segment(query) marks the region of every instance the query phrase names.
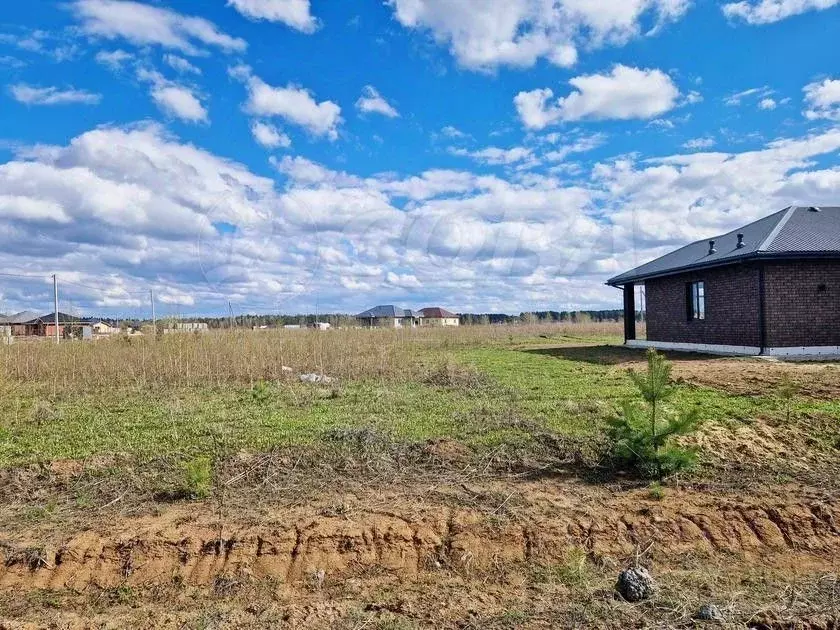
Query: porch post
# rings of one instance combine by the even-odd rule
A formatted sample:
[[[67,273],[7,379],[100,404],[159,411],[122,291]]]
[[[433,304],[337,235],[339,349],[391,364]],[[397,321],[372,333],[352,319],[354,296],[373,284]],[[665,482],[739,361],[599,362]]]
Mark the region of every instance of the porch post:
[[[635,283],[628,283],[623,286],[624,302],[624,330],[625,342],[636,339],[635,301]]]

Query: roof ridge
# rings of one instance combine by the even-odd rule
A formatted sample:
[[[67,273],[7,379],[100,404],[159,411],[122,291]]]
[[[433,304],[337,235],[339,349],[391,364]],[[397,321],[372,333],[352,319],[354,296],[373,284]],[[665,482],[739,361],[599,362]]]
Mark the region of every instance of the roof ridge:
[[[782,211],[786,213],[784,214],[773,229],[755,251],[767,251],[767,249],[778,236],[779,233],[789,220],[797,209],[797,206],[791,206]]]

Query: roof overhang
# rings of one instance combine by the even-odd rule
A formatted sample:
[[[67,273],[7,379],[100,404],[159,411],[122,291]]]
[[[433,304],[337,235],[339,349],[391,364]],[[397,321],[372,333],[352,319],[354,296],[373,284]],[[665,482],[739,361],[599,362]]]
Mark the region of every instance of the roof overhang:
[[[709,263],[696,263],[649,274],[643,274],[627,277],[617,276],[607,281],[606,285],[619,288],[631,283],[637,283],[658,278],[721,267],[739,265],[752,262],[770,260],[778,261],[791,260],[840,259],[840,251],[829,251],[827,252],[802,252],[798,253],[784,252],[777,253],[769,252],[758,252],[731,260],[722,260]]]

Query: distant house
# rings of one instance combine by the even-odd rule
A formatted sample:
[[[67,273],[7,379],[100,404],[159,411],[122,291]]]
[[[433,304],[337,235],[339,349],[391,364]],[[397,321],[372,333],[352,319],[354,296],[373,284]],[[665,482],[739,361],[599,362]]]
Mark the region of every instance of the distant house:
[[[363,327],[374,328],[412,328],[420,325],[422,318],[422,314],[413,310],[400,308],[392,305],[380,305],[356,315],[356,318]]]
[[[56,317],[55,313],[40,315],[30,311],[25,311],[5,318],[1,323],[15,337],[54,337],[56,333]],[[59,312],[58,321],[59,335],[64,336],[76,334],[82,335],[85,328],[90,329],[92,319]]]
[[[185,333],[205,333],[209,331],[209,325],[205,322],[176,322],[170,327],[165,328],[163,331],[164,334]]]
[[[430,307],[419,310],[422,317],[422,326],[458,326],[460,322],[459,316],[441,307]]]
[[[94,320],[91,325],[92,331],[95,336],[106,336],[116,334],[120,332],[120,328],[112,325],[102,320]]]
[[[37,325],[30,323],[38,319],[38,314],[31,311],[25,311],[3,317],[0,321],[0,325],[3,325],[6,332],[11,336],[28,336],[37,334]]]
[[[610,279],[607,284],[624,289],[625,344],[632,346],[749,355],[840,355],[840,207],[790,207],[726,234],[693,243]],[[638,284],[645,286],[647,332],[645,340],[636,340],[635,315],[635,288]]]

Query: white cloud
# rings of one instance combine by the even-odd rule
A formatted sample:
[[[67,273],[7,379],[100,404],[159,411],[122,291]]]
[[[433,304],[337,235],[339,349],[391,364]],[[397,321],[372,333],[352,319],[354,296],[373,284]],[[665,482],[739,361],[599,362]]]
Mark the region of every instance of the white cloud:
[[[464,132],[453,126],[449,125],[442,128],[440,133],[449,138],[456,139],[467,139],[471,137],[470,135]]]
[[[700,138],[696,138],[686,141],[682,146],[687,149],[691,150],[706,149],[713,147],[716,143],[714,139],[710,137],[702,137]]]
[[[228,0],[227,5],[232,6],[239,12],[246,17],[257,20],[265,20],[283,23],[304,33],[313,33],[317,27],[317,22],[310,12],[310,0]]]
[[[483,149],[472,151],[460,148],[456,148],[450,147],[449,152],[458,156],[469,157],[479,162],[492,165],[510,165],[525,162],[532,162],[534,159],[534,155],[531,149],[524,147],[515,147],[508,149],[504,149],[497,147],[487,147]]]
[[[99,103],[103,97],[99,94],[73,88],[63,89],[53,86],[45,87],[33,86],[21,83],[10,86],[10,91],[13,98],[19,102],[29,105],[50,105],[83,104],[93,105]]]
[[[824,10],[837,5],[840,0],[750,0],[724,4],[722,8],[724,15],[731,19],[739,19],[753,25],[765,24],[777,22],[793,16],[812,11]]]
[[[460,64],[470,69],[491,70],[499,66],[530,67],[541,57],[558,66],[569,67],[577,61],[579,47],[591,48],[609,44],[620,45],[643,34],[654,34],[663,24],[681,18],[690,6],[690,0],[634,0],[626,2],[593,2],[589,0],[485,0],[478,12],[473,0],[387,0],[394,10],[396,19],[406,28],[428,30],[439,44],[447,45]],[[654,28],[644,28],[643,22],[651,22]]]
[[[337,104],[331,101],[316,102],[311,93],[304,88],[291,85],[284,87],[275,87],[268,84],[258,77],[252,74],[250,68],[243,66],[238,66],[230,70],[230,74],[235,78],[244,82],[248,90],[248,98],[244,106],[246,112],[255,116],[264,117],[280,116],[287,121],[303,127],[318,136],[325,136],[334,141],[338,136],[338,128],[342,122],[341,109]]]
[[[120,49],[112,51],[99,51],[95,56],[96,62],[109,68],[114,71],[121,70],[124,64],[134,58],[132,54]]]
[[[617,119],[621,120],[654,118],[676,107],[680,92],[668,75],[657,69],[639,69],[617,64],[608,74],[581,75],[568,81],[574,89],[571,93],[552,102],[554,92],[548,88],[520,92],[513,100],[521,120],[526,127],[533,129],[541,129],[561,121],[575,121],[587,119]]]
[[[803,137],[778,140],[749,151],[683,153],[650,159],[624,157],[603,162],[571,181],[537,174],[483,175],[464,170],[430,169],[413,174],[385,173],[366,175],[332,169],[297,155],[273,160],[282,187],[238,164],[168,135],[160,125],[97,128],[75,137],[64,146],[37,146],[17,151],[15,158],[0,165],[0,266],[9,271],[49,267],[67,279],[101,288],[79,294],[66,282],[66,298],[101,315],[111,313],[138,317],[136,295],[152,286],[174,304],[194,304],[196,311],[225,311],[229,299],[237,312],[311,310],[313,293],[325,310],[351,312],[404,295],[405,307],[440,302],[465,311],[509,311],[617,306],[616,292],[602,285],[608,276],[690,241],[728,230],[791,204],[828,205],[840,192],[840,168],[832,166],[840,153],[840,128]],[[529,136],[529,148],[539,157],[542,151],[592,147],[604,139],[573,132]],[[5,283],[3,304],[28,308],[51,300],[46,282],[42,294],[30,283],[18,292]]]
[[[361,97],[357,100],[356,105],[357,109],[364,113],[378,113],[390,118],[400,117],[398,111],[384,99],[376,89],[372,85],[368,85],[363,88]]]
[[[168,80],[155,70],[139,69],[137,75],[139,80],[151,83],[150,95],[157,106],[166,114],[190,123],[204,123],[209,122],[209,113],[192,89],[184,85]]]
[[[183,15],[172,10],[129,0],[76,0],[71,6],[75,16],[81,23],[82,31],[89,35],[112,40],[122,38],[138,46],[157,45],[167,48],[180,50],[186,54],[195,55],[201,52],[200,46],[210,46],[219,48],[226,52],[242,52],[248,47],[244,40],[232,37],[222,32],[211,22],[203,18]]]
[[[728,106],[740,106],[744,100],[753,98],[760,99],[765,99],[774,94],[774,90],[765,85],[761,87],[751,88],[731,94],[724,98],[724,104]]]
[[[291,140],[288,135],[279,130],[273,125],[258,121],[254,121],[251,126],[252,135],[257,142],[264,147],[269,149],[280,148],[287,148],[291,146]]]
[[[386,277],[386,282],[390,285],[403,289],[414,289],[422,287],[422,285],[415,275],[409,274],[399,274],[392,272],[387,272]]]
[[[165,54],[163,58],[165,62],[172,68],[181,73],[188,74],[194,74],[198,75],[202,74],[200,69],[182,57],[172,54]]]
[[[814,82],[807,85],[803,88],[805,95],[806,110],[804,115],[809,119],[824,119],[840,121],[840,79],[826,79],[821,82]]]

